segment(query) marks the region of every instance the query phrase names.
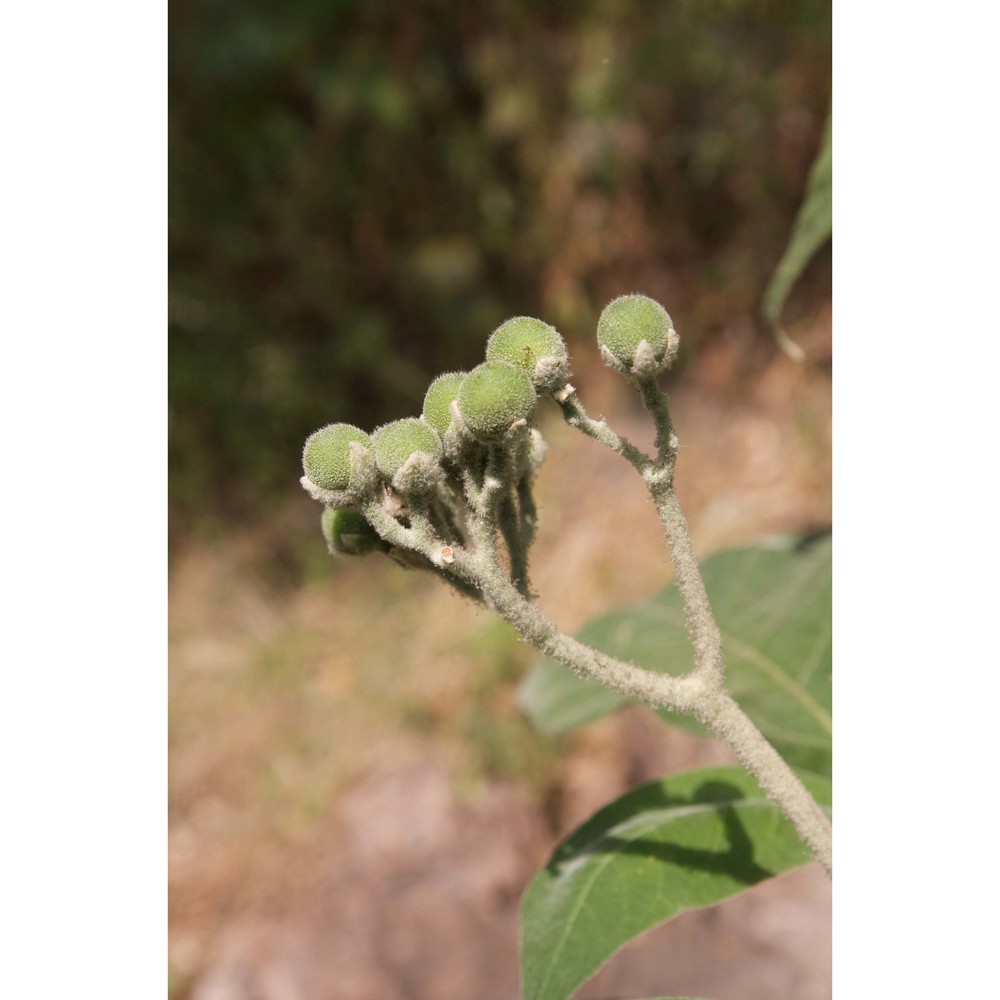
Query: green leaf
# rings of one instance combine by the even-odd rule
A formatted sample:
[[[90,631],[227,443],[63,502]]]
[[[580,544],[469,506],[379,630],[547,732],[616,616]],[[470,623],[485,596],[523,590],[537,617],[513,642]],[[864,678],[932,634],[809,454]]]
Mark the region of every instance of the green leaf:
[[[782,538],[716,554],[700,567],[722,636],[728,686],[736,700],[774,746],[790,763],[824,775],[831,772],[831,542],[829,534],[812,539]],[[690,669],[692,655],[685,628],[682,599],[674,586],[651,598],[593,619],[578,633],[578,639],[607,653],[649,669],[681,674]],[[593,681],[584,681],[556,661],[545,659],[524,679],[518,701],[538,728],[547,732],[562,732],[615,711],[628,700]],[[664,712],[662,717],[690,731],[703,734],[703,727],[688,717]]]
[[[811,168],[805,198],[796,218],[788,245],[765,292],[763,306],[764,314],[783,349],[798,360],[805,358],[802,349],[787,336],[780,324],[780,314],[789,293],[816,250],[832,235],[832,139],[831,120],[828,116],[821,146]]]
[[[559,845],[548,864],[530,883],[521,904],[521,953],[524,1000],[564,1000],[630,939],[684,911],[711,906],[766,879],[808,862],[811,856],[781,811],[765,797],[752,777],[738,767],[716,767],[684,773],[634,789],[597,813]],[[821,804],[830,803],[830,782],[820,777],[802,774],[803,781]]]

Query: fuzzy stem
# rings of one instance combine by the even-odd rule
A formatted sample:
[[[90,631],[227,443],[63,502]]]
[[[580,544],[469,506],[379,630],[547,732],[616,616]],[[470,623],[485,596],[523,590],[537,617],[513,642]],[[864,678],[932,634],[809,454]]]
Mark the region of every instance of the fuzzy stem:
[[[528,573],[528,551],[525,544],[518,510],[515,500],[513,480],[522,464],[521,452],[524,442],[524,434],[491,448],[488,474],[498,483],[495,495],[483,498],[492,509],[495,522],[503,538],[509,559],[511,579],[519,591],[526,596],[529,592]]]
[[[643,472],[651,465],[650,459],[639,449],[627,439],[613,431],[604,419],[596,420],[588,416],[573,386],[567,386],[557,401],[568,424],[576,428],[588,436],[606,445],[630,462],[638,471]]]
[[[477,583],[493,608],[530,644],[542,653],[564,664],[585,679],[597,681],[628,697],[637,699],[657,707],[690,713],[702,692],[702,682],[687,678],[679,678],[641,668],[598,651],[559,631],[537,607],[498,574],[476,572],[478,568],[467,563],[461,568],[476,575]]]
[[[656,429],[657,464],[663,467],[668,467],[672,471],[678,447],[678,441],[674,432],[669,412],[667,398],[658,385],[655,376],[646,376],[638,380],[637,387],[644,407],[652,418]]]
[[[519,481],[517,487],[517,493],[521,531],[521,543],[526,552],[530,551],[535,535],[537,523],[537,511],[533,494],[531,476],[527,473]]]
[[[513,626],[526,641],[586,679],[595,680],[627,696],[657,707],[695,716],[732,749],[739,760],[758,781],[766,794],[779,806],[828,873],[832,871],[832,828],[829,820],[793,771],[721,685],[721,678],[706,677],[696,669],[681,678],[640,668],[602,653],[562,633],[538,609],[498,574],[486,573],[471,560],[459,566],[459,571],[476,578],[476,583],[493,608]]]
[[[720,686],[724,680],[724,666],[720,631],[714,617],[688,531],[686,520],[672,487],[662,486],[651,490],[658,514],[664,529],[677,578],[677,584],[682,596],[687,630],[694,652],[694,673]]]
[[[412,527],[407,528],[398,521],[388,509],[383,499],[370,496],[361,501],[361,509],[368,521],[382,539],[399,551],[400,555],[415,554],[416,561],[396,559],[405,568],[414,568],[431,570],[461,596],[469,598],[480,604],[486,603],[483,593],[475,582],[455,572],[450,564],[442,560],[441,553],[446,547],[436,535],[430,517],[419,505],[415,505],[410,512]]]
[[[649,705],[695,716],[728,745],[787,816],[828,872],[832,866],[832,829],[826,817],[785,762],[712,675],[706,676],[696,669],[681,678],[652,671],[608,656],[560,632],[530,600],[526,599],[481,549],[473,553],[459,547],[453,549],[453,561],[442,574],[448,578],[453,574],[468,589],[480,594],[534,648],[569,667],[583,678],[593,680]],[[411,528],[405,528],[374,498],[363,505],[365,516],[382,537],[396,545],[417,551],[433,563],[439,559],[441,547],[424,515],[413,511]]]
[[[707,674],[697,668],[681,678],[650,671],[603,654],[558,631],[540,611],[501,579],[483,578],[478,583],[491,605],[532,645],[586,679],[595,680],[627,696],[654,706],[695,716],[732,749],[739,760],[758,781],[763,791],[778,805],[827,872],[832,874],[832,825],[795,773],[721,685],[721,657],[719,675]]]
[[[465,535],[461,527],[455,493],[448,484],[442,484],[438,489],[437,495],[433,500],[433,508],[436,518],[441,521],[442,527],[439,531],[444,540],[460,544],[465,544]]]
[[[537,511],[533,494],[533,482],[537,467],[532,459],[533,439],[526,433],[518,443],[514,467],[516,482],[516,495],[521,544],[525,552],[529,553],[534,541],[537,523]]]
[[[510,561],[511,578],[520,593],[527,596],[529,591],[527,550],[524,544],[524,537],[514,500],[509,487],[505,487],[505,491],[498,508],[498,524],[507,549]]]
[[[684,516],[673,488],[673,472],[679,445],[672,425],[666,396],[658,387],[655,376],[645,376],[636,383],[642,402],[655,423],[657,456],[654,460],[616,433],[603,421],[591,421],[573,391],[560,404],[567,422],[614,450],[637,469],[649,489],[664,529],[684,606],[686,624],[694,655],[694,669],[674,682],[690,684],[695,692],[694,702],[677,710],[694,715],[730,747],[772,800],[779,806],[828,873],[832,873],[832,827],[827,817],[787,764],[725,690],[721,637],[703,582]],[[610,671],[601,681],[621,692]],[[660,700],[645,698],[651,704],[674,708]]]
[[[757,781],[762,789],[782,810],[828,874],[832,874],[832,826],[829,818],[781,756],[725,690],[719,690],[709,695],[697,706],[696,717],[706,725],[715,736],[727,744]]]
[[[686,521],[673,489],[673,473],[678,447],[665,394],[661,393],[654,376],[638,379],[637,386],[644,406],[653,419],[657,432],[656,442],[657,458],[652,459],[616,433],[603,421],[593,421],[587,415],[574,390],[560,405],[568,422],[621,455],[639,471],[653,499],[666,536],[684,605],[687,630],[694,650],[695,674],[717,684],[722,684],[724,670],[720,635],[703,582],[688,532]]]

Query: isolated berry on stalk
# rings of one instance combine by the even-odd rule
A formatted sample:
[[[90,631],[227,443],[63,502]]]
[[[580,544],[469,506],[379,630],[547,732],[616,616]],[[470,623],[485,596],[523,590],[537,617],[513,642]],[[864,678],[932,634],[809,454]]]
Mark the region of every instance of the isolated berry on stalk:
[[[645,295],[629,294],[615,299],[604,308],[598,323],[597,336],[602,358],[609,366],[624,374],[649,375],[668,367],[676,355],[679,340],[670,317],[662,305]]]
[[[464,425],[475,438],[485,442],[501,439],[518,421],[530,421],[536,401],[536,393],[530,377],[521,369],[501,362],[486,362],[472,370],[461,384],[457,399],[457,406]]]

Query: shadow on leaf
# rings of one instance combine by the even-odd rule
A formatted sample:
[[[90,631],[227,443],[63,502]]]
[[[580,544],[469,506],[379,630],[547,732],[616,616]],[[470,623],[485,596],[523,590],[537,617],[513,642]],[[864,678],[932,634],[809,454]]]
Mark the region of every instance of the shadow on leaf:
[[[588,856],[607,853],[626,854],[658,860],[677,866],[726,876],[748,886],[777,874],[761,866],[754,860],[754,846],[735,808],[736,803],[746,801],[746,792],[724,781],[706,781],[699,785],[689,797],[670,795],[659,785],[650,785],[629,795],[601,811],[566,840],[555,853],[546,868],[550,875],[558,876],[565,865]],[[669,814],[656,818],[655,814],[697,805],[714,805],[723,826],[727,847],[718,851],[672,843],[668,840],[645,837],[629,837],[623,832],[615,833],[625,823],[648,816],[649,822],[668,829],[671,818]]]

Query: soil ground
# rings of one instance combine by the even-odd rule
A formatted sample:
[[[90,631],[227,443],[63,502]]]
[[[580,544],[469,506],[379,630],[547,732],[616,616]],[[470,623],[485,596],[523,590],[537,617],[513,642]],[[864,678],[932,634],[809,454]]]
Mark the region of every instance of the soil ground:
[[[725,747],[671,729],[637,706],[557,740],[534,733],[513,703],[518,680],[537,658],[504,624],[419,575],[375,560],[332,561],[317,533],[319,509],[303,496],[274,526],[176,552],[171,575],[170,965],[173,1000],[516,1000],[518,896],[561,834],[634,784],[699,765],[731,761]],[[771,533],[807,531],[830,523],[830,315],[823,310],[794,333],[818,362],[802,367],[735,329],[670,380],[672,413],[681,443],[677,488],[700,556]],[[583,1000],[650,995],[696,995],[725,1000],[826,1000],[830,994],[830,884],[817,865],[763,884],[712,910],[687,914],[629,945],[577,995]],[[656,516],[637,478],[620,459],[566,427],[550,412],[541,424],[551,447],[538,483],[540,526],[532,574],[545,613],[570,632],[604,609],[646,596],[672,579]],[[652,437],[633,401],[605,369],[578,365],[575,380],[590,413],[606,413],[613,426],[646,446]],[[312,554],[303,573],[283,570],[276,537],[308,537]]]

